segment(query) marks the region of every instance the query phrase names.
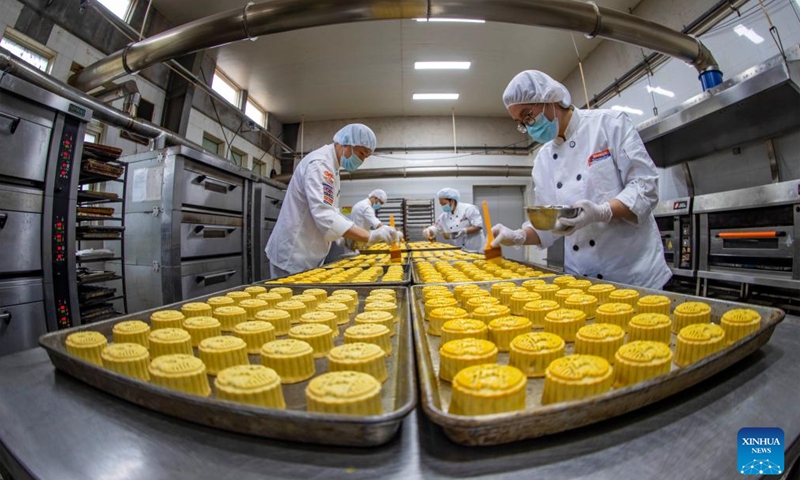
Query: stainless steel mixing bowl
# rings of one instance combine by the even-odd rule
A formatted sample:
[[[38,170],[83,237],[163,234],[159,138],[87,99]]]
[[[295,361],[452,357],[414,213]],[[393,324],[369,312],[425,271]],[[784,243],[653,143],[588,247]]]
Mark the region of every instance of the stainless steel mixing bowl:
[[[548,231],[553,230],[563,230],[558,220],[562,218],[574,218],[579,214],[581,209],[572,207],[562,206],[533,206],[531,207],[526,207],[526,213],[529,220],[535,229]]]

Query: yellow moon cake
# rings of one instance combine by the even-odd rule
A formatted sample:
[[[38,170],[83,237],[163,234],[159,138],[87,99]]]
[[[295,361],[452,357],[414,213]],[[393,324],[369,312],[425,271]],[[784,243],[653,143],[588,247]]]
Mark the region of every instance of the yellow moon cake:
[[[639,298],[637,304],[637,313],[657,313],[669,316],[670,312],[671,303],[668,297],[660,295],[649,295]]]
[[[149,381],[149,372],[150,356],[148,350],[142,345],[135,343],[115,343],[105,347],[101,353],[102,363],[104,367],[117,373],[145,381]]]
[[[482,364],[467,367],[458,372],[452,380],[452,396],[448,411],[451,414],[468,416],[494,414],[525,409],[527,379],[523,372],[513,366],[492,364]]]
[[[566,342],[574,342],[578,330],[586,324],[586,315],[579,310],[567,309],[557,309],[546,314],[544,320],[544,331],[558,335]]]
[[[359,305],[359,301],[357,296],[350,295],[346,294],[334,294],[329,296],[324,303],[329,304],[333,303],[344,304],[347,308],[348,315],[356,312]],[[322,305],[318,303],[318,310],[320,305]]]
[[[377,301],[364,305],[364,312],[383,311],[391,314],[394,323],[398,322],[398,308],[397,304],[389,302]]]
[[[246,311],[246,316],[247,320],[254,320],[256,315],[260,311],[265,310],[269,308],[268,304],[266,301],[258,299],[251,299],[253,298],[241,300],[238,304],[238,306]]]
[[[500,305],[500,299],[490,296],[477,296],[469,299],[464,306],[464,308],[469,314],[473,313],[475,309],[481,306],[494,305]],[[457,306],[455,305],[447,305],[450,306]]]
[[[514,294],[518,293],[522,293],[522,292],[526,293],[529,291],[525,288],[520,286],[514,286],[507,288],[503,289],[500,293],[500,298],[501,304],[505,305],[510,307],[511,303],[511,298]]]
[[[537,285],[533,287],[533,292],[539,294],[543,300],[556,300],[555,293],[560,290],[559,286],[555,284],[545,284],[543,285]]]
[[[282,409],[286,406],[282,390],[280,377],[275,370],[261,365],[237,365],[220,371],[214,381],[217,398],[228,401],[264,407]]]
[[[490,292],[491,296],[497,298],[499,301],[501,298],[501,293],[504,289],[517,287],[517,285],[512,282],[498,282],[493,284],[492,284],[490,288]]]
[[[584,293],[582,289],[563,288],[556,292],[555,293],[555,299],[559,304],[563,308],[565,308],[564,302],[565,302],[567,298],[573,295],[583,295]]]
[[[523,315],[530,320],[534,328],[541,328],[544,324],[544,318],[549,312],[557,310],[560,308],[558,302],[551,300],[538,300],[536,301],[530,302],[524,305],[523,310]]]
[[[396,296],[392,295],[382,294],[376,294],[373,292],[365,299],[364,303],[367,304],[378,301],[390,303],[397,303]]]
[[[324,358],[333,347],[333,333],[330,327],[324,324],[318,323],[302,323],[292,327],[289,331],[289,338],[306,342],[314,349],[313,358]]]
[[[192,346],[196,348],[203,339],[221,335],[221,323],[216,319],[209,316],[199,316],[186,318],[183,323],[183,329],[190,333]]]
[[[525,288],[529,291],[534,292],[534,288],[537,286],[544,285],[547,283],[544,280],[540,279],[531,279],[525,281],[521,283],[521,286]]]
[[[596,323],[587,325],[578,330],[575,339],[575,353],[599,356],[605,359],[613,365],[615,361],[614,355],[624,342],[625,333],[621,327],[611,324]]]
[[[148,337],[151,330],[148,324],[140,320],[130,320],[116,323],[112,330],[113,341],[116,343],[137,343],[149,349]]]
[[[429,318],[427,333],[431,335],[438,336],[441,334],[441,328],[444,323],[451,320],[459,319],[468,317],[468,313],[466,310],[456,307],[441,307],[433,310]]]
[[[226,331],[230,332],[234,330],[235,325],[242,322],[247,321],[247,313],[244,308],[237,306],[224,306],[213,309],[212,316],[220,322],[222,331]]]
[[[181,312],[185,318],[195,317],[200,316],[211,316],[212,311],[212,307],[206,303],[200,302],[191,302],[185,304],[181,306]]]
[[[391,336],[395,334],[393,317],[392,317],[391,313],[383,311],[368,311],[360,313],[356,316],[354,321],[356,325],[367,324],[376,324],[386,326],[390,331]]]
[[[231,292],[227,292],[226,296],[234,300],[235,304],[237,305],[243,300],[248,299],[252,299],[252,297],[249,293],[242,291],[235,291]]]
[[[628,337],[628,341],[634,341],[641,340],[662,342],[669,345],[671,340],[671,321],[668,315],[656,313],[641,313],[633,317],[629,322]]]
[[[595,322],[600,323],[614,324],[621,327],[626,333],[628,330],[628,325],[634,314],[634,307],[627,303],[605,303],[597,307],[596,312]]]
[[[476,308],[472,313],[472,318],[484,322],[488,326],[491,321],[498,318],[510,315],[510,308],[504,305],[489,305]]]
[[[489,292],[480,288],[475,288],[466,290],[461,293],[461,297],[460,304],[464,308],[469,300],[472,298],[484,296],[490,296]]]
[[[161,329],[152,331],[149,336],[150,354],[150,359],[155,359],[162,355],[179,354],[193,355],[191,336],[187,331],[181,328],[163,328]]]
[[[609,293],[617,288],[615,286],[608,284],[594,284],[586,289],[586,294],[592,295],[596,297],[600,306],[608,301]]]
[[[579,310],[583,312],[587,317],[587,319],[595,318],[598,301],[594,296],[586,294],[574,294],[576,295],[571,295],[564,300],[564,308]]]
[[[565,275],[563,276],[559,276],[553,279],[552,284],[559,286],[561,288],[567,288],[566,285],[576,280],[577,279],[573,276],[569,275]]]
[[[474,338],[488,340],[488,328],[486,324],[478,320],[463,318],[462,319],[450,320],[444,323],[441,328],[441,343],[443,344],[452,340],[456,340],[464,338]]]
[[[545,405],[560,402],[580,399],[604,393],[610,390],[614,379],[612,366],[604,358],[590,355],[573,354],[559,358],[551,362],[545,373],[545,380],[541,403]]]
[[[711,323],[711,308],[706,302],[685,302],[675,307],[673,314],[673,320],[672,331],[677,334],[683,328],[691,324],[706,323]]]
[[[212,310],[224,306],[235,306],[235,302],[232,298],[225,296],[215,296],[207,299],[205,303],[212,307]]]
[[[259,354],[263,344],[276,340],[275,329],[270,322],[254,320],[240,323],[235,326],[233,332],[235,336],[244,340],[247,345],[246,349],[248,354]]]
[[[720,320],[720,324],[725,332],[726,343],[730,344],[734,343],[758,330],[761,320],[761,315],[754,310],[745,308],[733,309],[728,311],[723,314]]]
[[[509,364],[519,369],[528,377],[544,377],[547,366],[554,360],[563,356],[565,352],[565,343],[563,339],[555,334],[543,332],[521,334],[513,339],[510,346]]]
[[[711,323],[703,323],[685,326],[678,334],[674,360],[675,364],[681,367],[685,367],[715,353],[723,348],[726,342],[724,329],[718,325]]]
[[[198,348],[199,357],[206,366],[208,375],[215,375],[220,371],[232,366],[249,364],[247,353],[247,345],[243,339],[233,336],[219,336],[207,338],[201,341]]]
[[[301,324],[308,323],[316,323],[326,325],[330,328],[333,334],[333,337],[339,337],[338,319],[335,313],[328,311],[315,311],[313,312],[308,312],[301,317]]]
[[[290,314],[291,322],[293,324],[299,323],[302,315],[308,311],[307,306],[303,302],[292,300],[286,300],[277,303],[275,308],[278,309],[283,310]]]
[[[259,294],[263,294],[267,293],[267,289],[265,287],[261,286],[251,286],[244,288],[244,292],[249,293],[252,299],[257,299]]]
[[[255,320],[260,321],[266,321],[272,324],[275,329],[276,336],[282,336],[287,335],[289,330],[291,327],[291,317],[289,313],[285,311],[276,309],[269,309],[261,311],[256,314]]]
[[[473,338],[465,338],[444,343],[440,348],[440,363],[439,378],[445,381],[451,382],[456,373],[469,366],[487,363],[497,363],[498,351],[496,346],[490,341]]]
[[[642,341],[634,341],[621,346],[615,354],[615,373],[614,388],[620,388],[668,373],[670,372],[673,355],[669,347],[662,342]]]
[[[532,325],[530,321],[525,317],[513,316],[505,316],[493,320],[488,324],[489,340],[494,343],[500,352],[509,352],[511,341],[517,336],[531,331]]]
[[[323,374],[313,379],[308,385],[305,391],[306,395],[307,411],[312,412],[351,415],[377,415],[383,412],[381,401],[381,382],[370,375],[362,372],[352,371],[337,371]]]
[[[382,348],[387,356],[392,353],[391,336],[391,332],[385,325],[375,324],[357,324],[346,329],[344,333],[344,343],[370,343],[375,344]]]
[[[151,314],[150,321],[152,330],[157,330],[163,328],[181,328],[183,320],[185,319],[184,315],[179,311],[175,310],[160,310],[162,311],[157,311]]]
[[[630,289],[618,289],[610,292],[608,296],[608,302],[613,303],[626,303],[635,308],[639,298],[639,294],[636,290]]]
[[[437,297],[429,300],[424,303],[424,311],[426,320],[427,320],[432,310],[437,308],[448,307],[457,307],[458,303],[455,298],[449,297]]]
[[[292,296],[290,300],[293,301],[302,302],[306,307],[306,312],[314,311],[319,303],[317,297],[313,295],[300,294]]]
[[[332,301],[338,296],[330,296],[326,302],[320,303],[317,307],[317,311],[333,312],[337,317],[337,325],[343,325],[348,324],[350,320],[350,315],[351,311],[347,305],[343,303]]]
[[[282,384],[289,384],[298,383],[313,377],[315,372],[314,349],[306,342],[293,339],[283,339],[263,344],[261,351],[261,365],[274,369],[281,378]]]
[[[524,308],[526,304],[534,301],[541,300],[541,296],[538,294],[533,292],[527,291],[513,293],[510,298],[510,306],[511,314],[517,316],[524,316]]]
[[[275,308],[275,305],[283,300],[283,298],[280,294],[268,292],[266,293],[262,293],[256,296],[257,299],[261,300],[266,302],[269,309]]]
[[[481,288],[477,284],[469,283],[465,283],[463,284],[457,285],[453,288],[453,292],[457,301],[461,302],[463,297],[462,296],[464,292],[472,290],[477,290]]]
[[[208,397],[211,392],[205,366],[201,360],[189,354],[171,354],[157,357],[151,361],[149,368],[150,382],[156,385],[194,395]]]
[[[385,363],[385,351],[377,345],[371,343],[358,342],[354,343],[348,343],[332,348],[328,354],[328,367],[330,372],[339,371],[356,371],[369,374],[382,383],[388,379],[388,375]]]
[[[575,280],[566,284],[564,288],[571,289],[579,289],[588,294],[587,289],[592,286],[592,282],[584,279]]]

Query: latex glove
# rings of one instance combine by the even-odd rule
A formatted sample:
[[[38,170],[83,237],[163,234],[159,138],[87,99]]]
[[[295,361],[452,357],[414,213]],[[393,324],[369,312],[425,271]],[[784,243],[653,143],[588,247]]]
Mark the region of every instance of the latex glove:
[[[428,227],[424,229],[423,230],[423,236],[429,240],[435,238],[436,233],[433,227]]]
[[[453,239],[457,239],[461,237],[462,236],[466,235],[466,229],[459,229],[451,232],[451,236]]]
[[[397,230],[398,238],[398,242],[400,242],[404,241],[404,235],[402,231]]]
[[[387,226],[383,226],[370,232],[368,243],[368,245],[373,245],[379,243],[385,243],[389,245],[397,241],[398,235],[397,231]]]
[[[527,235],[524,229],[513,230],[501,224],[497,224],[492,228],[492,232],[495,238],[491,245],[492,249],[502,245],[519,247],[524,245],[527,237]]]
[[[553,232],[565,235],[570,235],[576,231],[593,223],[602,222],[609,222],[612,218],[612,211],[609,203],[606,202],[599,205],[587,200],[582,200],[575,203],[573,207],[581,209],[580,213],[574,218],[560,218],[559,223],[566,228],[563,232]]]

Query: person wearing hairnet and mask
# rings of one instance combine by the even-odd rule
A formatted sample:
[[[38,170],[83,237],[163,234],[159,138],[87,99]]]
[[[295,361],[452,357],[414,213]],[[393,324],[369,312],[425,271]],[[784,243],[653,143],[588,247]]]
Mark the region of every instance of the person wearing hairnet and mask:
[[[331,143],[307,154],[296,167],[290,183],[273,233],[266,246],[266,253],[270,263],[271,278],[281,277],[320,266],[331,246],[331,242],[343,237],[350,240],[373,244],[382,242],[392,243],[400,239],[396,230],[384,226],[370,232],[357,226],[338,211],[340,188],[340,168],[353,172],[373,153],[377,143],[376,136],[370,128],[362,124],[348,124],[335,134]]]
[[[358,202],[352,207],[351,218],[355,225],[366,230],[381,228],[382,222],[377,218],[376,213],[387,201],[387,196],[386,192],[380,189],[376,189],[371,192],[368,197]]]
[[[443,212],[433,226],[428,227],[423,230],[423,235],[431,240],[438,235],[444,236],[445,242],[462,247],[467,251],[476,252],[482,251],[485,246],[485,237],[483,233],[483,221],[480,212],[474,205],[464,202],[460,202],[460,195],[457,189],[443,188],[437,194],[438,200]]]
[[[528,134],[533,140],[542,144],[535,159],[533,171],[535,206],[564,205],[578,207],[581,211],[576,217],[559,219],[560,225],[553,231],[536,230],[528,221],[517,231],[500,224],[493,226],[494,246],[538,245],[545,248],[552,245],[560,234],[565,235],[565,270],[569,273],[650,288],[662,288],[672,276],[665,262],[661,238],[652,212],[658,201],[658,172],[631,120],[622,112],[607,109],[583,110],[575,108],[565,87],[542,72],[531,70],[520,73],[512,79],[503,94],[503,101],[511,117],[518,122],[518,131]]]

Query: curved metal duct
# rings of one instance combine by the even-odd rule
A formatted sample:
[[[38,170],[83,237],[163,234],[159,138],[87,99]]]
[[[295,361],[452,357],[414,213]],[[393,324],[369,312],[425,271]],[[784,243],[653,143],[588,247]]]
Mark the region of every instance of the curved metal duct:
[[[348,180],[384,179],[391,178],[415,178],[448,177],[530,177],[533,168],[529,166],[502,166],[495,165],[491,166],[455,166],[433,167],[408,167],[360,169],[352,173],[340,172],[341,181]],[[275,180],[288,184],[293,174],[283,174],[276,176]]]
[[[136,72],[151,65],[190,53],[260,36],[312,27],[355,22],[426,17],[443,18],[480,18],[488,21],[546,27],[581,32],[590,37],[599,37],[631,44],[660,52],[683,60],[693,65],[704,79],[708,76],[721,82],[721,73],[710,51],[697,39],[644,19],[596,5],[592,2],[582,3],[571,0],[409,0],[401,2],[389,2],[378,0],[340,0],[334,5],[316,0],[270,0],[206,17],[166,31],[141,41],[133,43],[75,74],[69,83],[84,91],[89,91],[108,81]]]

